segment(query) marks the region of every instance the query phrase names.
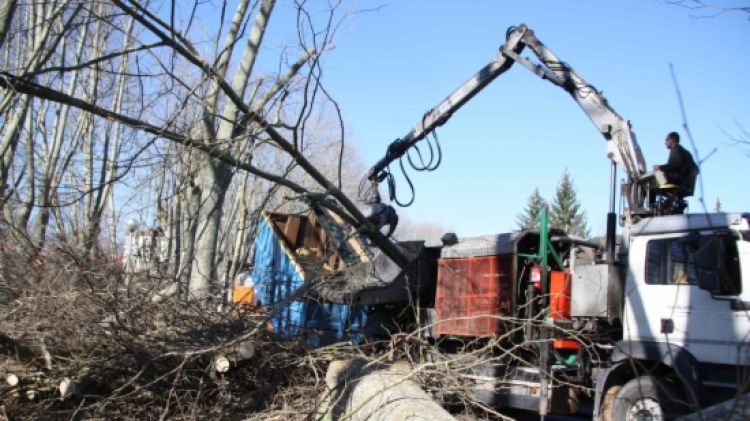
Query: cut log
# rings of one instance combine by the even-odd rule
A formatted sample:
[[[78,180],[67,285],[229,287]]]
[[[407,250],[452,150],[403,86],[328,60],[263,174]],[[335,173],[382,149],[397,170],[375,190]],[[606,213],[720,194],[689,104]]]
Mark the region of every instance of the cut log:
[[[60,394],[60,400],[64,400],[77,393],[80,388],[80,382],[75,379],[70,378],[66,377],[60,381],[58,389]]]
[[[213,356],[212,365],[215,371],[219,373],[224,373],[253,357],[255,353],[255,346],[252,341],[248,340],[230,346],[222,350],[222,352]]]
[[[456,421],[453,417],[437,403],[417,384],[408,378],[412,368],[406,363],[396,364],[389,367],[368,368],[365,361],[356,360],[352,361],[336,361],[332,362],[326,375],[326,383],[332,391],[330,401],[335,405],[325,410],[333,419],[346,418],[356,421],[405,420]]]
[[[231,362],[223,355],[219,355],[214,357],[213,364],[214,370],[219,373],[225,373],[229,371],[231,367]]]
[[[18,386],[20,384],[20,380],[18,376],[15,374],[7,374],[6,377],[6,382],[9,386],[14,387]]]

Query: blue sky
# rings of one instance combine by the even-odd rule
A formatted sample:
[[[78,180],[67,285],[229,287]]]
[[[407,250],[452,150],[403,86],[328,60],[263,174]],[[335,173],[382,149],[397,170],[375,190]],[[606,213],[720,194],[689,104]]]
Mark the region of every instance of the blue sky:
[[[526,23],[550,49],[601,91],[620,115],[631,121],[649,167],[667,160],[663,140],[666,133],[675,129],[683,135],[683,145],[695,152],[685,133],[676,91],[670,72],[670,63],[674,66],[699,159],[719,148],[702,166],[703,199],[710,210],[718,197],[726,211],[750,211],[749,147],[732,146],[722,129],[738,135],[737,121],[750,131],[750,21],[745,13],[729,13],[708,19],[694,18],[689,10],[650,0],[622,1],[397,1],[389,2],[360,0],[348,5],[355,9],[381,8],[349,18],[339,31],[333,51],[325,58],[325,84],[340,104],[347,127],[347,141],[358,146],[367,165],[376,163],[392,140],[405,134],[424,112],[442,100],[495,55],[509,26]],[[410,174],[417,190],[414,205],[398,211],[415,220],[439,224],[464,236],[512,231],[530,193],[538,187],[543,196],[551,199],[563,170],[570,171],[594,235],[604,231],[608,200],[610,167],[603,138],[567,94],[516,65],[466,105],[438,132],[444,154],[441,167],[433,173]],[[701,211],[698,195],[689,201],[691,211]],[[399,193],[409,199],[405,181],[399,180]]]

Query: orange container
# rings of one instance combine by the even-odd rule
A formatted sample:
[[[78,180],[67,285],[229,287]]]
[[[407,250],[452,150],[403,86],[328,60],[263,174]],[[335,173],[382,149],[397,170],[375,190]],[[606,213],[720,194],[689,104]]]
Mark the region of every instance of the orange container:
[[[571,283],[571,278],[568,273],[559,271],[551,271],[550,292],[550,316],[554,319],[558,320],[563,319],[565,320],[570,319],[571,301],[570,303]]]
[[[251,306],[255,306],[254,294],[255,296],[255,290],[254,286],[248,286],[234,285],[232,289],[232,302],[237,304]]]
[[[550,317],[557,320],[569,320],[571,309],[571,277],[569,273],[558,271],[552,271],[550,279]],[[576,350],[580,348],[580,343],[571,339],[555,339],[552,346],[556,349],[563,349]]]

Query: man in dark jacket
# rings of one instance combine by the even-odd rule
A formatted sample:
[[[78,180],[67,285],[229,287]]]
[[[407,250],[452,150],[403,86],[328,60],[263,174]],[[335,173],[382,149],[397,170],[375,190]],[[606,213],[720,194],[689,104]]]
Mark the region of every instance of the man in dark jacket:
[[[675,132],[670,132],[665,139],[666,146],[670,151],[668,160],[666,164],[652,166],[654,170],[661,170],[664,174],[668,183],[679,186],[684,189],[689,190],[689,194],[692,194],[692,188],[695,181],[693,171],[697,176],[697,171],[692,170],[697,167],[690,152],[680,145],[680,138],[679,134]]]

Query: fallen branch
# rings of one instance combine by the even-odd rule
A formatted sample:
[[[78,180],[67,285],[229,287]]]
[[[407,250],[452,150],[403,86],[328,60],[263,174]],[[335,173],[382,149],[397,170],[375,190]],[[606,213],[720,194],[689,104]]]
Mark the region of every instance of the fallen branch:
[[[45,360],[45,354],[40,350],[36,350],[20,343],[13,338],[4,334],[5,333],[0,332],[0,353],[4,354],[16,360],[21,362],[33,364],[41,367],[40,362]]]

